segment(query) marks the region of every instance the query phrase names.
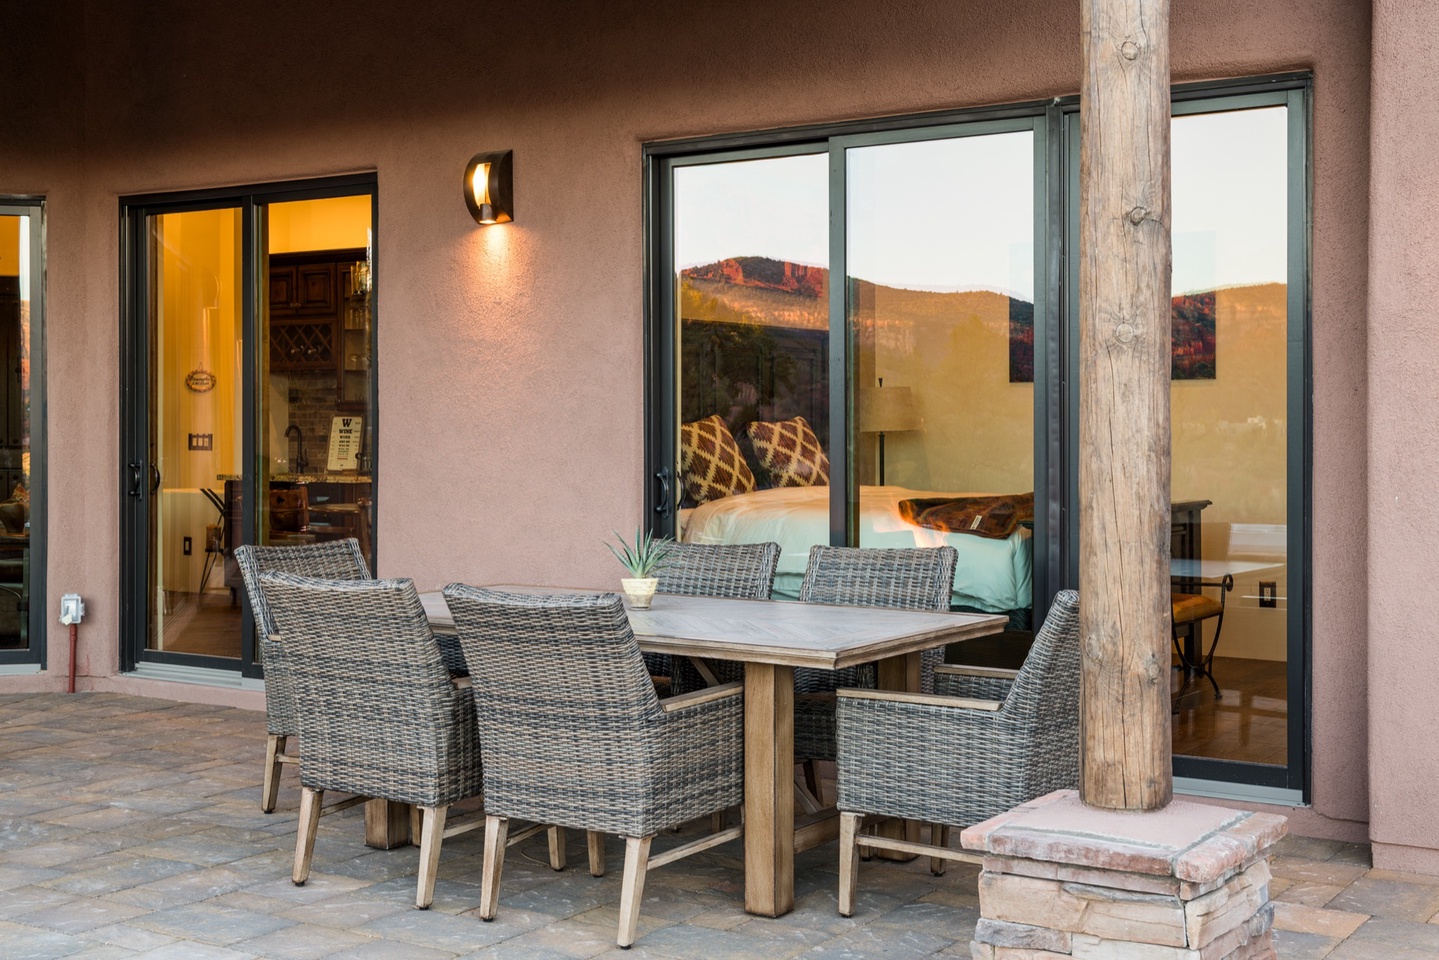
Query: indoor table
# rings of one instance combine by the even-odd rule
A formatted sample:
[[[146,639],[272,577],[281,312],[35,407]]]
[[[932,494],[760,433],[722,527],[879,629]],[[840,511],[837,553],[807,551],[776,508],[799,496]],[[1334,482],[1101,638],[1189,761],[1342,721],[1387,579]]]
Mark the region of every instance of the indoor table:
[[[745,663],[744,696],[745,768],[744,798],[745,908],[752,914],[776,917],[792,910],[794,897],[793,856],[838,836],[838,816],[832,809],[797,820],[794,815],[794,668],[805,667],[832,670],[878,661],[879,687],[901,691],[919,691],[921,651],[946,644],[1001,632],[1008,622],[1005,616],[657,594],[650,610],[626,609],[641,650],[678,656],[737,661]],[[435,632],[452,632],[455,625],[440,593],[420,595]],[[507,585],[491,589],[530,593],[595,592]]]

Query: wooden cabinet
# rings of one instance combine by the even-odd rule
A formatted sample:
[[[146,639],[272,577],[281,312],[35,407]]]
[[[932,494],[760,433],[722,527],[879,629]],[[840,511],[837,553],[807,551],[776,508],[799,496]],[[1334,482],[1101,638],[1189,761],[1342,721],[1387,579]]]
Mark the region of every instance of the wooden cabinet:
[[[351,272],[354,264],[367,254],[362,248],[272,255],[269,262],[269,339],[270,369],[275,372],[334,372],[338,388],[344,396],[346,360],[354,338],[343,333],[352,322]],[[364,361],[368,375],[369,352],[366,347]],[[368,335],[368,306],[366,302],[365,330]]]

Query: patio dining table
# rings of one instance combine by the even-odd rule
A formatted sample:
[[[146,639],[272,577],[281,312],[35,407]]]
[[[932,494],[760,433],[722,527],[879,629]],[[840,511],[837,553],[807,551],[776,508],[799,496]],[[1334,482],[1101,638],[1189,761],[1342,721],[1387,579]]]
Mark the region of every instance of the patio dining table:
[[[1002,631],[1008,619],[1000,615],[949,613],[660,594],[648,611],[627,607],[628,618],[642,650],[673,655],[744,662],[745,799],[744,804],[745,909],[752,914],[776,917],[791,911],[794,900],[794,855],[838,836],[838,816],[832,809],[797,819],[794,815],[794,670],[797,666],[833,670],[877,661],[879,687],[899,691],[919,691],[921,651]],[[435,632],[453,632],[454,623],[441,593],[420,595]],[[504,585],[493,588],[514,592],[559,593],[562,588]]]

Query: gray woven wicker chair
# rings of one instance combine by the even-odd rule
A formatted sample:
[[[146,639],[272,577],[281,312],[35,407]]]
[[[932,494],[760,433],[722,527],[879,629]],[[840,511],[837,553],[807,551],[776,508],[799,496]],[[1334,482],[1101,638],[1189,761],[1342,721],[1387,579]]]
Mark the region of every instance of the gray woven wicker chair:
[[[1058,593],[1020,671],[1011,671],[943,665],[936,672],[936,695],[841,689],[838,695],[838,806],[841,813],[839,909],[844,917],[853,913],[860,847],[899,850],[892,840],[860,834],[865,815],[928,821],[931,825],[931,869],[939,875],[945,861],[974,858],[948,848],[948,827],[973,825],[1054,790],[1077,787],[1079,763],[1079,598],[1073,590]]]
[[[487,920],[495,918],[510,819],[517,818],[590,831],[590,872],[603,873],[603,833],[627,838],[617,941],[624,948],[634,941],[646,870],[739,836],[743,828],[733,827],[650,858],[651,839],[661,830],[742,803],[742,686],[729,684],[659,701],[619,598],[613,595],[520,595],[453,584],[443,591],[468,660],[486,665],[475,677],[473,689],[485,755],[486,833],[480,915]]]
[[[296,714],[304,756],[300,770],[302,789],[293,878],[298,886],[308,879],[324,792],[331,790],[418,806],[423,816],[416,904],[421,910],[430,906],[442,839],[468,828],[444,829],[449,805],[482,792],[482,770],[472,696],[453,683],[411,580],[334,581],[267,572],[259,578],[262,591],[281,634],[294,687]]]
[[[768,543],[718,545],[685,543],[673,544],[656,574],[659,581],[656,592],[663,594],[769,600],[781,549],[779,543]],[[687,658],[672,658],[663,654],[645,653],[644,657],[651,674],[671,676],[671,691],[678,694],[716,683],[743,680],[743,664],[718,660],[706,666],[711,676],[703,676]]]
[[[953,547],[888,549],[821,546],[812,547],[798,599],[803,602],[843,605],[886,607],[948,612],[958,552]],[[878,681],[873,664],[836,671],[796,668],[795,757],[809,761],[835,759],[834,691],[841,687],[875,688]],[[941,646],[921,654],[921,692],[933,691],[935,668],[944,662],[944,650]],[[806,775],[811,793],[817,790],[812,764],[806,764]]]
[[[288,739],[298,735],[293,686],[280,643],[273,638],[278,632],[259,581],[262,573],[277,572],[333,580],[370,580],[371,576],[357,541],[353,538],[298,546],[265,546],[243,545],[236,548],[235,557],[241,572],[256,626],[257,640],[265,677],[267,743],[261,804],[262,812],[271,813],[276,807],[282,763],[294,762],[299,758],[285,752]]]

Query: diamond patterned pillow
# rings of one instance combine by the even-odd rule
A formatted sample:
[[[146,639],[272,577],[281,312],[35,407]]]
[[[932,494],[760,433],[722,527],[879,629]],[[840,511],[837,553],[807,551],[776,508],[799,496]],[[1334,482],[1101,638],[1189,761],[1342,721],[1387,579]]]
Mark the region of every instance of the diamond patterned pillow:
[[[771,482],[775,487],[798,486],[827,486],[829,479],[829,461],[813,430],[802,416],[778,422],[752,422],[747,429],[759,464],[769,474]]]
[[[751,492],[755,489],[755,478],[744,458],[735,439],[719,414],[705,419],[681,424],[680,432],[680,469],[687,495],[696,505],[735,494]]]

